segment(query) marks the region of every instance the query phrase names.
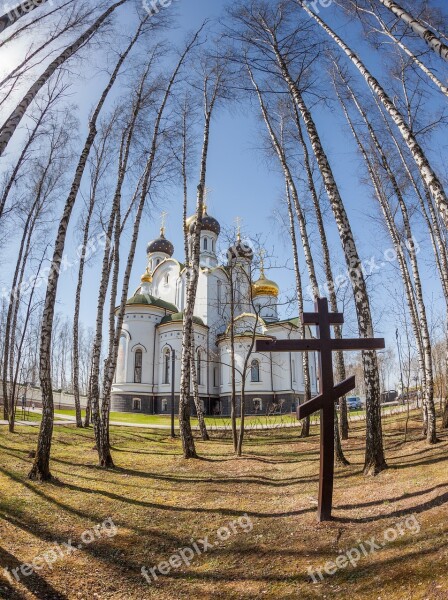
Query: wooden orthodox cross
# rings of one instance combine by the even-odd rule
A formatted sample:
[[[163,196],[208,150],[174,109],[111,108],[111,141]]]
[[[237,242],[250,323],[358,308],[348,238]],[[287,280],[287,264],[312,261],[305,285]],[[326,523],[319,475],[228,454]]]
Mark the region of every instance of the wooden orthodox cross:
[[[320,352],[319,369],[320,394],[304,404],[299,406],[297,412],[298,419],[303,419],[320,410],[320,427],[321,431],[320,454],[320,472],[318,506],[318,517],[319,521],[331,520],[334,472],[334,436],[335,402],[355,388],[355,377],[351,377],[335,386],[334,382],[332,352],[338,350],[374,350],[386,348],[384,339],[363,338],[359,339],[332,339],[330,325],[342,325],[344,321],[343,314],[339,313],[329,313],[327,298],[320,298],[315,303],[316,313],[303,313],[302,319],[303,325],[318,325],[318,339],[288,340],[257,340],[256,345],[256,352]]]

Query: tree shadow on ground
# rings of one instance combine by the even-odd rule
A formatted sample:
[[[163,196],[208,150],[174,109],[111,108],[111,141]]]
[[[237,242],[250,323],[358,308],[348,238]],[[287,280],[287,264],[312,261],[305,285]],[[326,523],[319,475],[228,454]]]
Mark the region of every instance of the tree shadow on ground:
[[[0,546],[0,563],[3,568],[8,567],[11,572],[14,569],[20,569],[17,573],[21,584],[25,586],[34,596],[40,600],[67,600],[67,596],[59,592],[41,576],[35,571],[26,578],[20,571],[21,564],[14,555],[8,552]],[[8,582],[8,600],[23,600],[24,596],[14,588],[12,584]],[[11,576],[14,580],[14,576],[11,573]]]

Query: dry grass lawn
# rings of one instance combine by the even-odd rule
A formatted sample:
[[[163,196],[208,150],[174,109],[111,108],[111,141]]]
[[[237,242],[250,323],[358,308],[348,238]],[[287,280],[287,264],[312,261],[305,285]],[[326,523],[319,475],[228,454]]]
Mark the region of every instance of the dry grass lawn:
[[[31,461],[27,453],[35,447],[37,429],[21,427],[15,435],[8,434],[4,426],[0,430],[0,597],[15,600],[36,598],[48,600],[65,599],[163,600],[220,598],[227,599],[349,598],[371,600],[448,599],[448,432],[441,436],[441,443],[429,448],[421,439],[418,419],[412,420],[408,443],[403,442],[404,417],[385,419],[385,437],[389,469],[373,479],[362,476],[363,450],[362,424],[352,425],[351,438],[345,447],[351,466],[337,469],[334,503],[334,520],[328,524],[316,524],[316,502],[319,460],[317,431],[308,440],[297,439],[297,430],[256,431],[248,435],[244,459],[233,458],[229,437],[215,433],[212,442],[196,444],[204,461],[183,461],[178,440],[172,442],[165,431],[112,429],[113,454],[118,468],[114,472],[97,469],[91,431],[77,430],[70,426],[55,429],[52,471],[58,482],[40,485],[26,480]],[[19,582],[15,582],[10,571],[47,553],[58,543],[60,548],[69,541],[77,547],[84,532],[103,522],[110,517],[118,529],[114,538],[100,532],[93,541],[27,576],[18,569]],[[152,567],[170,559],[180,548],[191,547],[206,537],[214,547],[192,560],[191,565],[178,566],[149,585],[141,575],[141,566]],[[349,564],[315,584],[309,576],[308,568],[318,569],[353,548],[369,549],[372,537],[381,548],[360,558],[356,567]],[[228,525],[231,536],[219,542],[217,530]]]

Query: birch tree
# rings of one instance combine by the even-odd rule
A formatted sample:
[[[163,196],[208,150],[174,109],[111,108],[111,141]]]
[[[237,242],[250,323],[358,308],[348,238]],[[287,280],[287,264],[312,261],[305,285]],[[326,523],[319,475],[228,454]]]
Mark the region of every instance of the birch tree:
[[[101,417],[99,410],[99,386],[96,378],[92,378],[92,405],[97,447],[101,466],[108,468],[114,467],[109,445],[109,418],[110,396],[118,355],[119,343],[128,294],[130,278],[144,209],[154,176],[153,168],[158,154],[161,141],[163,118],[175,84],[183,66],[188,56],[197,43],[204,26],[201,26],[188,43],[177,64],[172,74],[165,90],[155,118],[152,137],[152,141],[147,160],[137,187],[139,194],[132,232],[132,236],[123,278],[120,304],[116,314],[117,318],[112,352],[108,359],[104,375],[103,396],[103,402],[101,408]],[[92,369],[96,374],[98,370],[98,356]]]
[[[0,17],[0,32],[1,34],[4,30],[13,25],[20,19],[41,6],[45,4],[48,0],[25,0],[16,6],[9,12],[1,16]]]
[[[85,212],[83,226],[83,234],[79,262],[77,282],[75,296],[75,303],[73,319],[73,389],[75,408],[75,412],[77,427],[83,427],[80,399],[79,354],[79,315],[81,303],[81,295],[83,284],[84,270],[91,251],[89,240],[91,228],[91,223],[94,211],[96,205],[100,182],[105,175],[109,164],[111,148],[110,140],[116,121],[116,112],[109,121],[105,123],[102,131],[101,138],[98,144],[94,144],[94,157],[92,161],[89,200]]]
[[[102,13],[100,17],[80,36],[71,44],[55,59],[48,66],[42,74],[29,89],[25,95],[6,120],[0,129],[0,156],[3,155],[15,131],[26,113],[28,108],[41,89],[47,82],[54,73],[92,39],[106,21],[113,13],[117,9],[129,0],[119,0]]]
[[[404,285],[415,336],[418,348],[422,374],[424,378],[425,395],[424,402],[426,433],[428,443],[435,443],[436,439],[435,423],[434,392],[432,361],[432,350],[419,270],[416,253],[414,239],[412,235],[408,211],[399,185],[384,153],[383,148],[365,112],[350,86],[344,81],[351,98],[367,127],[375,148],[380,157],[380,164],[389,179],[399,204],[403,220],[405,233],[405,246],[408,248],[412,269],[416,300],[414,302],[414,290],[411,283],[411,278],[403,251],[401,238],[385,193],[382,191],[378,176],[379,169],[373,165],[356,131],[352,121],[340,96],[339,97],[352,132],[364,157],[393,242],[396,250]]]
[[[371,39],[372,35],[379,34],[380,37],[385,37],[390,40],[406,54],[414,65],[422,71],[429,79],[444,95],[448,96],[448,88],[439,78],[417,55],[405,42],[405,35],[396,34],[394,24],[390,25],[385,21],[379,11],[374,9],[374,3],[377,0],[370,0],[365,7],[359,0],[343,0],[339,3],[350,13],[355,12],[360,18],[365,26],[368,39]]]
[[[302,8],[328,35],[348,57],[365,80],[369,87],[378,98],[399,130],[415,161],[423,178],[435,201],[437,208],[445,223],[448,227],[448,199],[441,181],[433,169],[416,137],[395,105],[385,90],[371,73],[355,52],[316,14],[310,9],[307,3],[302,0],[295,0],[298,6]]]
[[[448,46],[431,30],[427,27],[418,19],[396,2],[392,0],[377,0],[393,13],[397,17],[402,20],[405,24],[407,26],[429,46],[429,48],[444,60],[448,62]]]
[[[50,353],[52,334],[52,326],[60,271],[68,227],[73,209],[80,187],[87,161],[93,144],[97,134],[97,125],[98,119],[109,94],[128,55],[140,36],[147,18],[141,21],[133,38],[117,62],[109,80],[89,121],[88,134],[79,158],[71,188],[65,204],[62,217],[60,221],[55,242],[51,269],[48,279],[44,310],[42,322],[42,335],[40,349],[40,376],[42,392],[42,418],[35,461],[29,475],[30,479],[36,479],[45,481],[51,479],[49,465],[54,414],[53,395],[51,380],[51,368]],[[123,2],[119,2],[115,7]]]
[[[192,242],[187,270],[187,290],[183,324],[181,366],[180,396],[179,405],[179,422],[184,458],[197,458],[193,435],[191,429],[189,396],[190,398],[190,366],[193,359],[192,354],[193,318],[200,270],[200,239],[204,209],[205,190],[210,139],[210,132],[212,119],[216,105],[221,96],[224,82],[224,68],[218,61],[214,64],[204,64],[203,97],[204,127],[199,182],[197,190],[196,218],[190,230]]]

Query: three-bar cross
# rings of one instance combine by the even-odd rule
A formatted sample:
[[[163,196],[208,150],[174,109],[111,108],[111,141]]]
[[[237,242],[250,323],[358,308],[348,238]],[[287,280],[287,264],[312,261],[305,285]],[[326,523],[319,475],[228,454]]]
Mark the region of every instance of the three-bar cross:
[[[383,349],[386,345],[384,339],[363,338],[359,339],[335,339],[331,337],[331,326],[342,325],[344,321],[343,314],[339,313],[329,313],[327,298],[320,298],[315,303],[316,313],[303,313],[302,319],[303,325],[318,325],[318,339],[288,340],[258,340],[256,344],[256,352],[290,352],[294,351],[307,352],[319,352],[320,391],[319,395],[302,405],[298,407],[297,413],[299,420],[305,418],[316,412],[321,411],[320,421],[321,435],[320,472],[318,507],[318,517],[319,521],[331,520],[334,472],[334,436],[335,402],[355,388],[355,377],[351,377],[336,385],[334,383],[332,353],[338,350],[372,350]]]

